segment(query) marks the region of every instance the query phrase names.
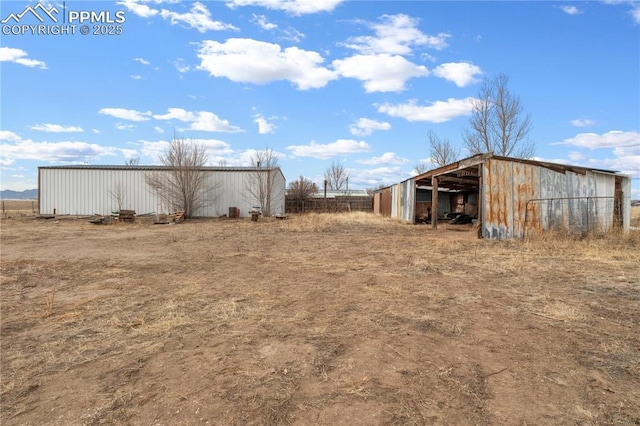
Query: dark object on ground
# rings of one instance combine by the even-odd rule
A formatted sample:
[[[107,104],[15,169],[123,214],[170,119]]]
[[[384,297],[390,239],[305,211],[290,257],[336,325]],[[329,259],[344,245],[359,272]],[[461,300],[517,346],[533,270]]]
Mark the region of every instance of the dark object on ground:
[[[450,224],[468,224],[472,223],[472,218],[470,215],[462,213],[456,213],[456,217],[449,221]]]

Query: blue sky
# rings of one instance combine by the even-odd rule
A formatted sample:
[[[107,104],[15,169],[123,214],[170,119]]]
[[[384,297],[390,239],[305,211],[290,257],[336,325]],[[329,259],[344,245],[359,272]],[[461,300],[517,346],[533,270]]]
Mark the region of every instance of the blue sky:
[[[341,162],[349,172],[352,188],[366,188],[395,183],[412,176],[415,163],[429,161],[428,130],[463,148],[461,134],[468,124],[471,103],[483,78],[507,74],[511,91],[519,96],[533,123],[530,139],[536,143],[536,159],[621,171],[632,175],[633,198],[640,199],[640,3],[617,1],[464,2],[300,0],[232,0],[226,1],[125,0],[112,2],[43,1],[37,2],[3,1],[1,5],[2,35],[0,51],[1,82],[0,173],[2,189],[24,190],[37,187],[37,166],[72,164],[123,164],[128,158],[140,157],[141,164],[155,164],[174,135],[207,145],[210,165],[247,166],[254,150],[273,148],[288,182],[302,175],[319,183],[331,162]],[[75,25],[75,34],[33,34],[25,25],[39,25]],[[31,11],[22,14],[30,5],[42,19],[40,23]],[[86,12],[87,19],[79,23],[80,12]],[[90,34],[79,33],[86,23]],[[58,22],[44,15],[47,10]]]

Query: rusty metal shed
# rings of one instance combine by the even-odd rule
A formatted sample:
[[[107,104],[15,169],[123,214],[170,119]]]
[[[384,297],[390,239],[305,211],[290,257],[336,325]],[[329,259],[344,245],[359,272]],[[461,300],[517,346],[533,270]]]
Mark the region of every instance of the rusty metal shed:
[[[479,154],[445,166],[431,170],[395,185],[377,191],[374,197],[374,212],[414,223],[423,215],[428,214],[432,228],[437,227],[445,212],[463,212],[474,217],[481,237],[494,239],[521,238],[531,231],[557,229],[581,232],[588,231],[607,232],[615,227],[628,232],[630,224],[631,181],[629,177],[612,171],[538,161],[496,156],[491,154]],[[425,194],[432,198],[426,202]]]

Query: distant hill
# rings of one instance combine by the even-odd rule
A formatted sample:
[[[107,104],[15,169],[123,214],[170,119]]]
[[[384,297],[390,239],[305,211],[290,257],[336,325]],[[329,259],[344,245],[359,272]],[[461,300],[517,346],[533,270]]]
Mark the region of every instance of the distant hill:
[[[36,199],[38,195],[38,189],[29,189],[31,190],[18,191],[8,190],[4,190],[0,191],[0,199],[8,200],[9,199]]]

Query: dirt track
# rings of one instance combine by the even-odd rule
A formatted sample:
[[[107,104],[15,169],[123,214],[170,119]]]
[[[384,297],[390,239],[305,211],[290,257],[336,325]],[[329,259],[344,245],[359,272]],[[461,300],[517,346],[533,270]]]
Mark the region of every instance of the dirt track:
[[[358,215],[294,217],[285,221],[205,221],[166,226],[141,224],[96,226],[81,220],[3,219],[1,305],[2,424],[239,424],[639,424],[640,415],[640,237],[606,240],[510,242],[477,241],[473,232],[439,231]]]

